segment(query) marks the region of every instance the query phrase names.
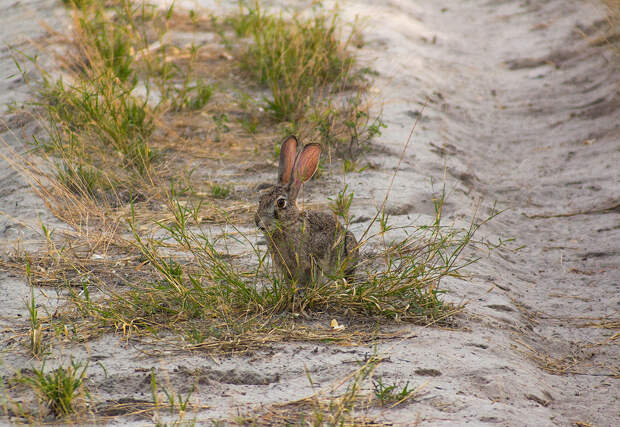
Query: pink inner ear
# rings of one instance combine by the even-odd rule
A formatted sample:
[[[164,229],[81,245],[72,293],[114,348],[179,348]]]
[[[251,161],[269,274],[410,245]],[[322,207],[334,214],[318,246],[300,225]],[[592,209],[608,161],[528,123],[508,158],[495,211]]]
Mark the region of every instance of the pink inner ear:
[[[290,181],[292,172],[294,166],[297,149],[297,140],[295,136],[291,135],[285,139],[281,146],[280,155],[278,180],[281,185],[285,185]]]
[[[317,170],[321,151],[321,145],[312,143],[305,146],[297,161],[296,170],[296,176],[294,180],[304,182],[311,178]]]

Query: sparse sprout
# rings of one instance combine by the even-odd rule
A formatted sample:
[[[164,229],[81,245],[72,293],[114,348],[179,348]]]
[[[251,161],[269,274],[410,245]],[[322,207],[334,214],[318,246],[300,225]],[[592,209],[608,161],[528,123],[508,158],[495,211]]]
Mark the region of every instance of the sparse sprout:
[[[373,123],[369,126],[368,127],[368,137],[371,139],[377,136],[381,136],[381,128],[387,128],[387,126],[381,119],[381,117],[377,117]]]
[[[343,220],[347,225],[350,219],[349,216],[349,211],[353,200],[354,194],[353,192],[348,193],[348,185],[344,185],[346,186],[340,191],[338,193],[334,199],[329,199],[332,201],[329,205],[330,208],[335,215],[343,219]]]
[[[398,392],[398,384],[384,385],[381,378],[377,378],[377,379],[373,381],[373,389],[375,396],[379,401],[381,406],[383,406],[387,403],[398,403],[403,401],[412,395],[414,390],[408,388],[410,382],[407,382]]]
[[[204,334],[198,329],[194,327],[189,331],[187,335],[189,340],[194,344],[199,344],[203,342],[204,342],[205,338]]]
[[[194,85],[188,84],[179,89],[175,88],[176,95],[172,97],[173,110],[177,111],[188,110],[200,110],[208,103],[212,96],[214,91],[214,87],[205,83],[202,79],[197,79]]]
[[[356,165],[354,161],[350,159],[345,159],[343,162],[343,168],[345,173],[355,172]]]
[[[30,300],[27,302],[26,307],[28,311],[30,324],[29,337],[29,344],[30,350],[33,356],[38,357],[41,355],[43,347],[42,346],[42,325],[39,317],[38,308],[35,299],[34,292],[34,288],[31,287],[31,293]]]
[[[392,228],[392,226],[388,224],[389,220],[389,213],[387,213],[385,209],[383,209],[379,218],[379,223],[382,234],[388,231]]]
[[[231,191],[231,186],[229,185],[218,184],[214,184],[210,186],[211,190],[211,196],[217,199],[224,199],[226,198],[230,195]]]
[[[168,402],[168,407],[170,414],[174,414],[176,409],[183,414],[188,408],[190,399],[195,390],[195,385],[193,385],[191,389],[184,398],[181,393],[176,393],[163,386],[158,386],[155,371],[151,369],[150,380],[151,395],[155,406],[157,409],[160,405],[159,395],[158,391],[161,387],[161,390],[164,394]]]
[[[249,118],[245,117],[239,120],[241,125],[249,134],[253,135],[257,133],[258,126],[259,122],[256,118],[257,117],[251,117]]]
[[[226,113],[220,113],[218,114],[214,114],[212,117],[216,127],[216,133],[214,139],[216,142],[220,141],[222,133],[227,133],[231,130],[228,124],[229,119]]]
[[[356,172],[360,173],[367,169],[369,165],[365,165],[359,168],[358,161],[349,158],[345,158],[343,161],[343,168],[345,173],[351,173]]]

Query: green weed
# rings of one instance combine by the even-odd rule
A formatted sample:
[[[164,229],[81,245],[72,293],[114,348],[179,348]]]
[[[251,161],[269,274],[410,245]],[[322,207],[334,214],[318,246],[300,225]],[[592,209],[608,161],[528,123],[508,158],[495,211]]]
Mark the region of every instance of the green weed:
[[[174,391],[168,391],[165,387],[163,390],[168,400],[168,403],[170,407],[171,413],[173,413],[176,406],[178,406],[178,410],[181,412],[185,412],[188,408],[189,400],[196,388],[192,387],[192,390],[186,394],[185,398],[183,398],[182,394],[173,392]]]
[[[334,199],[329,199],[330,201],[329,206],[333,213],[337,216],[344,220],[345,224],[348,224],[350,219],[349,211],[353,201],[354,193],[352,192],[348,192],[348,185],[344,185],[346,186],[340,191],[339,191]]]
[[[202,79],[198,79],[193,86],[188,86],[184,100],[181,104],[184,108],[187,108],[191,110],[198,110],[204,107],[208,103],[211,98],[213,94],[214,89],[212,85],[206,85]]]
[[[256,118],[257,117],[245,117],[239,120],[239,122],[245,131],[250,134],[253,135],[257,133],[259,122]]]
[[[375,397],[379,400],[381,406],[383,406],[387,403],[398,403],[403,401],[410,397],[415,390],[413,389],[409,389],[409,381],[400,390],[398,384],[384,385],[380,377],[375,380],[373,380],[373,389]]]
[[[345,174],[348,173],[355,172],[356,170],[356,162],[353,160],[347,158],[343,160],[343,170]]]
[[[320,100],[310,107],[302,123],[298,123],[301,129],[297,132],[305,139],[318,140],[330,149],[334,149],[335,153],[346,160],[350,160],[349,166],[354,166],[357,155],[367,149],[373,139],[381,135],[381,129],[386,127],[381,117],[381,113],[373,117],[370,111],[371,107],[365,93],[365,86],[356,89],[352,95],[347,95],[337,103],[329,97]]]
[[[212,118],[215,124],[216,128],[216,132],[214,137],[214,141],[219,142],[222,134],[230,132],[230,128],[228,124],[229,119],[227,114],[223,113],[213,114]]]
[[[210,188],[211,194],[212,197],[218,199],[224,199],[228,197],[230,195],[231,191],[231,186],[229,185],[216,184],[212,184]]]
[[[391,230],[393,228],[392,227],[389,223],[389,213],[386,212],[383,208],[380,215],[378,218],[381,233],[385,233]]]
[[[21,382],[30,386],[44,403],[49,407],[56,416],[64,416],[73,413],[76,408],[76,400],[80,393],[85,397],[89,396],[83,384],[88,364],[82,366],[81,362],[76,362],[72,360],[70,366],[64,367],[60,367],[51,372],[45,373],[45,361],[40,369],[33,368],[33,375],[19,378]]]
[[[39,357],[41,354],[43,349],[42,344],[42,324],[39,317],[38,308],[35,299],[30,270],[30,263],[26,263],[26,272],[28,280],[31,286],[31,293],[30,300],[25,304],[28,311],[30,327],[29,334],[29,347],[31,352],[34,357]]]

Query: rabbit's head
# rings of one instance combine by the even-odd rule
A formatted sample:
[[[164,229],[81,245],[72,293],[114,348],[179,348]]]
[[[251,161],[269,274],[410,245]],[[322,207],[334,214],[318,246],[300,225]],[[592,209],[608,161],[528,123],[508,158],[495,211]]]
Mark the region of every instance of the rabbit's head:
[[[296,204],[296,200],[303,183],[310,179],[317,170],[321,151],[321,145],[315,143],[307,144],[298,156],[297,153],[298,142],[295,136],[291,135],[284,140],[281,146],[279,164],[278,181],[276,185],[268,186],[262,190],[257,211],[255,215],[255,222],[260,231],[271,233],[277,230],[285,230],[287,225],[295,223],[299,217],[300,212]]]

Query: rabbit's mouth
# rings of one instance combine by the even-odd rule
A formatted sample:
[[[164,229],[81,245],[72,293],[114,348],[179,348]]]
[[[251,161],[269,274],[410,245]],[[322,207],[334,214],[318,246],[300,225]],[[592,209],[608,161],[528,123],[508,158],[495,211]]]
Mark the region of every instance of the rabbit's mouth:
[[[255,224],[256,226],[261,232],[266,233],[267,229],[262,219],[257,215],[255,217]]]
[[[273,224],[266,223],[262,221],[258,222],[257,220],[256,225],[256,226],[264,235],[268,235],[273,234],[275,225]]]

